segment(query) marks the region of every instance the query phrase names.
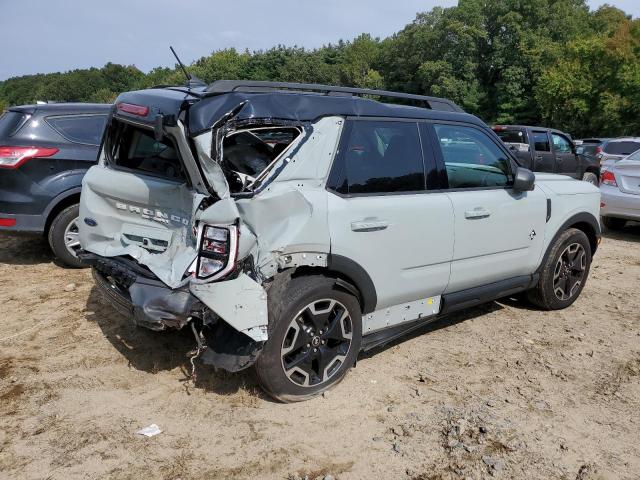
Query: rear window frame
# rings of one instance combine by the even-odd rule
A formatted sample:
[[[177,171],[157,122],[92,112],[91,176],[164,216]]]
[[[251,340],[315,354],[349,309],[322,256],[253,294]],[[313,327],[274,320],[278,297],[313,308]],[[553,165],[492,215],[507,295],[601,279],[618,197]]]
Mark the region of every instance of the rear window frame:
[[[106,126],[102,144],[102,150],[108,167],[114,170],[155,178],[178,185],[185,185],[189,188],[193,187],[188,171],[185,166],[178,145],[172,137],[167,135],[163,135],[163,140],[167,139],[176,152],[177,156],[182,168],[183,177],[182,181],[159,174],[155,174],[149,171],[134,169],[117,164],[112,154],[112,149],[114,146],[112,142],[112,129],[117,128],[121,124],[127,127],[149,131],[153,134],[154,130],[151,126],[121,118],[116,118],[112,116],[108,121]]]
[[[26,125],[29,120],[33,115],[33,114],[26,112],[15,110],[8,109],[0,114],[0,133],[1,131],[1,123],[4,118],[9,114],[20,115],[22,118],[13,126],[11,128],[6,135],[6,139],[7,138],[13,137],[18,134],[21,129]],[[5,137],[4,136],[0,136],[0,139]]]

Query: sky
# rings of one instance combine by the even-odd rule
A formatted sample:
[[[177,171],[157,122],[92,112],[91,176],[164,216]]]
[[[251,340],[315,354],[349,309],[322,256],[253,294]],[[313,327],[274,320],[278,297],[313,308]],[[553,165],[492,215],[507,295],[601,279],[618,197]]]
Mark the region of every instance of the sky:
[[[176,64],[167,47],[172,44],[186,64],[221,48],[234,47],[239,50],[266,49],[279,44],[312,48],[343,39],[351,39],[364,31],[382,39],[399,30],[415,18],[416,12],[429,10],[435,6],[448,7],[457,4],[457,0],[326,0],[319,1],[291,0],[238,0],[227,2],[212,0],[0,0],[0,17],[3,21],[0,30],[0,44],[5,46],[0,57],[0,80],[19,75],[60,71],[95,66],[100,67],[109,62],[136,66],[145,72],[156,66],[172,66]],[[640,0],[610,0],[606,3],[617,6],[635,17],[640,17]],[[589,0],[590,7],[595,8],[606,2],[598,0]]]

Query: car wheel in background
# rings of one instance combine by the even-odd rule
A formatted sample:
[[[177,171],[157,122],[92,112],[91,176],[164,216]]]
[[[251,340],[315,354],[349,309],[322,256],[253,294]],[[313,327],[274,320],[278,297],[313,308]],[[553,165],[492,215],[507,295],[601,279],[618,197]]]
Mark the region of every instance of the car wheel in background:
[[[602,217],[602,221],[606,228],[614,231],[621,230],[626,226],[627,220],[621,218],[611,217]]]
[[[587,171],[584,175],[582,180],[586,182],[590,183],[596,186],[599,186],[599,179],[597,175],[593,173]]]
[[[254,367],[261,387],[271,396],[280,401],[293,402],[305,400],[321,393],[338,383],[355,363],[361,344],[362,330],[360,304],[353,295],[335,287],[335,279],[319,276],[306,276],[286,279],[281,285],[273,285],[269,292],[269,337]]]
[[[538,284],[535,288],[528,292],[528,299],[535,305],[546,310],[556,310],[568,307],[577,299],[585,285],[589,272],[592,258],[590,243],[585,233],[575,228],[570,228],[561,234],[552,245],[549,253],[544,260]]]
[[[48,234],[48,241],[55,255],[63,265],[72,268],[82,268],[86,266],[76,257],[77,252],[80,248],[78,227],[79,211],[79,204],[74,204],[61,211],[52,221]]]

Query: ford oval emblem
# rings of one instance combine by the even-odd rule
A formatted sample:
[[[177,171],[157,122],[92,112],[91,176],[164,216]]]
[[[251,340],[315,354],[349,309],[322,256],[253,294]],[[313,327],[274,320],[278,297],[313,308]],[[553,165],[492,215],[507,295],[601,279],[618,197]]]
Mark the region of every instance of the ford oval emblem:
[[[84,223],[89,226],[92,227],[98,226],[97,225],[97,221],[92,218],[85,217],[84,219]]]

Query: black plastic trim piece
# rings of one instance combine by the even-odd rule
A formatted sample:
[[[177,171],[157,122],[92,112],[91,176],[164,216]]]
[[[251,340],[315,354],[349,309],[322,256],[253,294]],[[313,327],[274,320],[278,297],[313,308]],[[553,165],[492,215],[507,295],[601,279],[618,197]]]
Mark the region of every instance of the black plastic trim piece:
[[[426,325],[427,325],[443,318],[439,315],[435,315],[431,317],[422,318],[383,329],[363,336],[361,347],[361,351],[366,352],[378,347],[382,346]]]
[[[549,256],[553,246],[561,234],[567,229],[579,224],[587,224],[591,229],[593,238],[589,237],[588,232],[586,232],[590,242],[592,256],[595,255],[601,236],[601,229],[598,221],[592,214],[585,212],[581,212],[567,219],[557,231],[549,245],[536,272],[539,273],[543,268]]]
[[[327,267],[330,270],[343,275],[349,279],[359,291],[361,296],[362,314],[372,313],[375,309],[377,304],[377,295],[374,283],[369,275],[364,268],[354,261],[344,256],[329,253]]]
[[[546,218],[546,222],[548,223],[551,217],[552,213],[552,203],[551,199],[548,198],[546,201],[547,211]]]
[[[441,310],[441,314],[449,313],[474,306],[511,295],[530,289],[537,284],[538,278],[538,274],[520,276],[504,280],[481,286],[443,295],[442,300],[443,305]]]

